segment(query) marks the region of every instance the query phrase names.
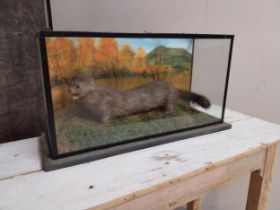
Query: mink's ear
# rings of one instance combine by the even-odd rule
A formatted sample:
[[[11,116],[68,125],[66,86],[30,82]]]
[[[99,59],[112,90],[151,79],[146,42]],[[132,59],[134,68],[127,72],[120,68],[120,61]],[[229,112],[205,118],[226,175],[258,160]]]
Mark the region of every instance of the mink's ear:
[[[81,73],[75,78],[81,81],[85,82],[89,84],[95,84],[95,80],[94,79],[90,73]]]
[[[82,80],[86,81],[91,79],[92,78],[90,74],[88,73],[81,73],[76,77],[79,78],[81,80]]]

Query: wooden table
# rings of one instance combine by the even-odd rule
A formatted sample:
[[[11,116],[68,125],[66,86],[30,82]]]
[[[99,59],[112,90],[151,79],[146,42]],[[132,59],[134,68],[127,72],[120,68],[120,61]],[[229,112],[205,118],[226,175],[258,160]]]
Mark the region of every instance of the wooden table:
[[[261,210],[265,209],[276,151],[276,146],[280,139],[280,126],[235,112],[227,111],[226,121],[233,123],[233,129],[184,140],[124,154],[47,173],[41,170],[38,138],[0,145],[0,209],[6,210],[13,209],[29,210],[34,209],[46,210],[63,209],[88,209],[99,210],[103,209],[120,210],[170,210],[188,204],[188,210],[201,210],[201,197],[210,191],[233,180],[251,173],[251,177],[246,210]]]

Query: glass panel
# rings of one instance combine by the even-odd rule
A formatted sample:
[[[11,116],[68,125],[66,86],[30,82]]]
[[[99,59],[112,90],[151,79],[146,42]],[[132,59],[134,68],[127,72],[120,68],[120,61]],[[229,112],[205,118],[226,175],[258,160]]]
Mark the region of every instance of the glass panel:
[[[204,109],[194,104],[192,104],[195,108],[218,118],[221,119],[222,115],[223,104],[225,87],[226,83],[226,79],[228,64],[231,39],[195,39],[194,50],[193,68],[192,75],[191,91],[199,93],[207,97],[211,102],[211,107],[208,109]]]

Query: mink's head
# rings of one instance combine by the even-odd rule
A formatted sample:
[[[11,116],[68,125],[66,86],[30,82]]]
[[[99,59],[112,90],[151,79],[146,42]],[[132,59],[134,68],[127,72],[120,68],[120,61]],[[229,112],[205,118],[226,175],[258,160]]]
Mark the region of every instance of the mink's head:
[[[76,100],[88,94],[90,90],[91,91],[94,90],[95,86],[95,82],[93,78],[91,76],[87,76],[83,75],[84,76],[79,76],[75,78],[70,82],[69,87],[69,92],[73,100]]]

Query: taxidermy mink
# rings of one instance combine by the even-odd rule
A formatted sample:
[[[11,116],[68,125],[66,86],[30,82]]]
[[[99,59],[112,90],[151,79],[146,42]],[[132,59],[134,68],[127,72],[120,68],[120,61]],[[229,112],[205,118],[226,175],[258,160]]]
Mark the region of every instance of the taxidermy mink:
[[[194,93],[176,89],[170,82],[162,80],[157,81],[130,89],[126,90],[116,89],[99,85],[90,77],[81,76],[83,77],[78,77],[71,81],[69,86],[69,90],[72,100],[81,105],[87,110],[91,112],[90,115],[93,116],[94,120],[103,123],[108,123],[112,119],[133,114],[147,112],[159,108],[164,108],[166,114],[172,114],[175,110],[179,98],[183,99],[187,102],[190,101],[199,105],[204,108],[210,108],[210,101],[204,96]]]

